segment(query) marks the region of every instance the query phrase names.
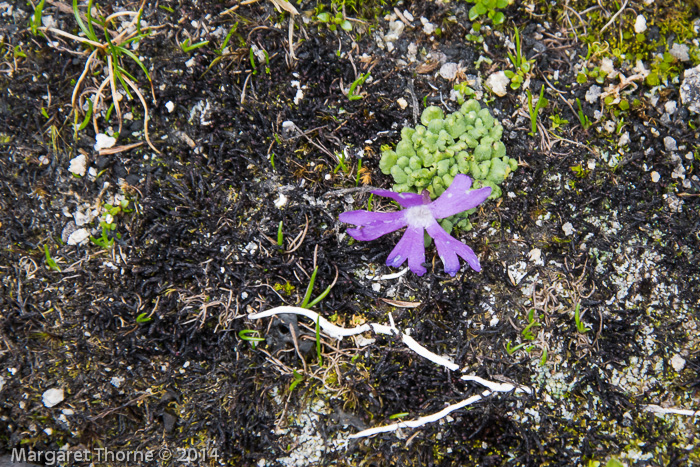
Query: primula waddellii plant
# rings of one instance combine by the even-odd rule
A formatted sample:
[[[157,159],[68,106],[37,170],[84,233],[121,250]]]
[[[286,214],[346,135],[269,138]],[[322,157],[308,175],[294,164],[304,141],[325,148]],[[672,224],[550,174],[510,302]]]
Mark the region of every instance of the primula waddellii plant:
[[[486,200],[493,190],[489,186],[470,191],[472,181],[467,175],[457,174],[449,186],[438,199],[432,202],[428,191],[424,190],[422,194],[408,193],[400,193],[384,190],[375,190],[373,194],[393,199],[406,209],[394,212],[374,212],[359,210],[342,213],[339,220],[359,227],[348,229],[348,234],[357,240],[366,241],[373,240],[388,233],[407,227],[406,232],[387,258],[386,265],[399,268],[407,259],[410,270],[420,276],[426,273],[424,235],[426,231],[434,241],[446,272],[454,277],[460,268],[459,256],[463,258],[477,272],[481,270],[477,256],[471,248],[453,237],[441,227],[437,221],[474,208]]]
[[[500,185],[510,173],[517,169],[517,161],[506,156],[506,149],[501,140],[503,127],[490,113],[487,108],[482,108],[476,100],[470,99],[462,105],[460,109],[446,117],[441,109],[435,106],[426,107],[421,116],[421,124],[414,128],[404,127],[401,132],[402,138],[394,150],[386,148],[383,152],[379,166],[383,173],[392,176],[395,182],[393,191],[419,193],[426,188],[433,198],[441,195],[458,174],[466,174],[474,178],[474,188],[491,187],[491,199],[501,197]],[[471,225],[466,217],[444,220],[440,224],[450,233],[453,223],[464,230],[470,230]]]

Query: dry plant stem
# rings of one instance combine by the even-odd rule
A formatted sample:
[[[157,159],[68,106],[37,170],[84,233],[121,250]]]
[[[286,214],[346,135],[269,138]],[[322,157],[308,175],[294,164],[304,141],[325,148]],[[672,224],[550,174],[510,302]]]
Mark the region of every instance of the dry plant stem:
[[[290,254],[297,250],[302,244],[308,231],[309,223],[308,218],[305,214],[306,223],[303,231],[298,234],[296,238],[292,242],[290,245],[291,249],[284,251],[285,254]]]
[[[148,127],[149,113],[147,104],[142,94],[130,79],[125,76],[123,76],[124,81],[128,84],[137,95],[141,102],[144,109],[144,135],[146,140],[148,144],[158,155],[162,153],[157,149],[155,147],[150,140],[148,131]]]
[[[83,71],[75,85],[73,91],[71,101],[71,105],[74,109],[76,105],[76,98],[81,85],[83,81],[89,70],[91,64],[95,57],[97,52],[100,49],[95,49],[89,56],[87,60]]]
[[[112,100],[115,106],[116,113],[118,118],[118,125],[119,123],[118,131],[121,135],[122,127],[122,115],[119,102],[119,96],[116,90],[115,80],[112,78],[115,76],[114,69],[114,64],[111,55],[108,55],[108,67],[111,78],[110,81],[110,85],[112,97]]]
[[[143,145],[143,142],[140,142],[131,144],[127,145],[124,145],[106,149],[101,149],[98,154],[101,155],[111,155],[130,150]]]
[[[296,59],[294,52],[293,32],[294,28],[295,21],[294,20],[294,15],[291,15],[289,19],[289,39],[288,37],[289,45],[289,50],[290,58],[292,62],[293,63]]]
[[[55,28],[49,28],[43,27],[38,29],[45,32],[48,31],[63,37],[69,38],[76,41],[91,45],[103,50],[107,47],[104,44],[97,42],[81,37],[76,36]]]
[[[99,135],[99,131],[97,123],[97,118],[100,101],[102,100],[102,95],[103,91],[106,86],[113,78],[110,68],[108,77],[103,81],[93,97],[93,125],[95,133]]]
[[[241,99],[240,101],[242,105],[245,103],[246,89],[248,83],[250,78],[252,75],[252,73],[249,73],[246,77],[241,95]]]
[[[608,23],[600,29],[599,34],[602,34],[603,31],[612,24],[615,20],[625,9],[628,3],[628,0],[625,0],[624,4],[622,6],[614,16],[610,19]]]

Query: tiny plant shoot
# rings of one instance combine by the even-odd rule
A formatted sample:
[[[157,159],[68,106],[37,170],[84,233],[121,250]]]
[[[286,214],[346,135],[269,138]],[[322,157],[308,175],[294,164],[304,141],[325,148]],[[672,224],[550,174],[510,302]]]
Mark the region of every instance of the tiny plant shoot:
[[[529,89],[527,90],[528,100],[528,107],[531,123],[531,131],[529,134],[534,137],[537,132],[537,119],[540,109],[544,108],[548,104],[548,100],[544,96],[544,86],[542,86],[539,97],[533,109],[533,98],[532,94]]]
[[[368,73],[363,74],[351,84],[350,88],[348,92],[348,99],[352,101],[361,99],[364,97],[361,95],[356,93],[357,88],[362,86],[367,79],[371,76],[369,71]]]

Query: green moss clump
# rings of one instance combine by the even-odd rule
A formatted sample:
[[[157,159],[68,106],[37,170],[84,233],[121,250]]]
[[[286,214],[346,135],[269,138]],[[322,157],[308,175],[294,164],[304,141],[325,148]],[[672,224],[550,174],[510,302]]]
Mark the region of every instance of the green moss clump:
[[[476,100],[472,99],[464,103],[458,111],[446,116],[440,107],[430,106],[423,111],[420,124],[416,128],[404,127],[401,132],[401,140],[394,150],[388,149],[383,151],[379,166],[382,172],[394,178],[394,191],[419,193],[426,188],[433,199],[443,193],[457,174],[467,174],[474,180],[473,187],[478,188],[489,185],[492,189],[491,199],[501,197],[500,185],[510,173],[517,169],[517,160],[507,157],[505,145],[501,141],[503,127],[490,113],[487,108],[482,108]]]

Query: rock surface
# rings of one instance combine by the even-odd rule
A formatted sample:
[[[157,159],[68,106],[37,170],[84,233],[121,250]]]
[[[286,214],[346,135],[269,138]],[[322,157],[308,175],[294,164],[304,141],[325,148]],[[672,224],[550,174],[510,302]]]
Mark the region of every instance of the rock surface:
[[[700,113],[700,65],[694,68],[686,70],[684,74],[684,79],[681,85],[680,90],[681,101],[691,112]]]

